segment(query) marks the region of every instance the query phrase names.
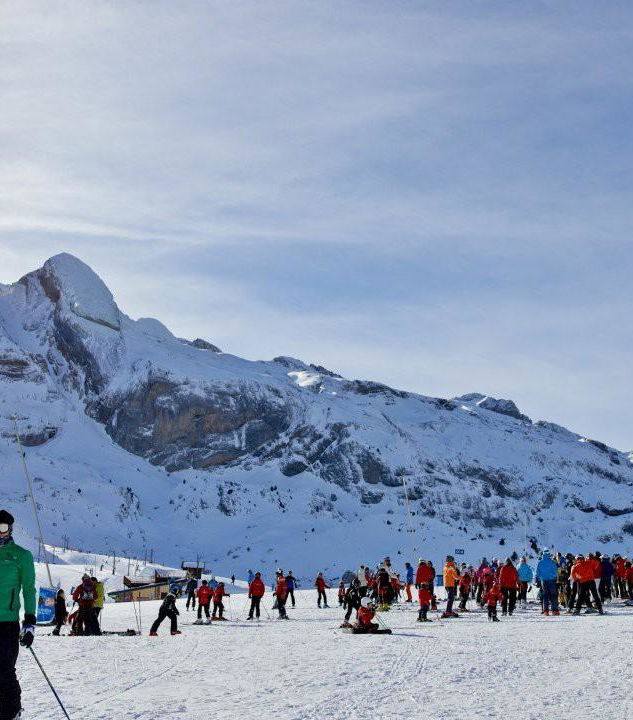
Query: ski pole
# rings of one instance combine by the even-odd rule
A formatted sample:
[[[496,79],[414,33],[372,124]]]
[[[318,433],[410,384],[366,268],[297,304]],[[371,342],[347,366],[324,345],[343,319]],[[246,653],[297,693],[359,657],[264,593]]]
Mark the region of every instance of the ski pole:
[[[29,649],[36,662],[48,684],[50,688],[62,710],[67,720],[71,720],[63,704],[39,660],[32,647],[29,647]]]

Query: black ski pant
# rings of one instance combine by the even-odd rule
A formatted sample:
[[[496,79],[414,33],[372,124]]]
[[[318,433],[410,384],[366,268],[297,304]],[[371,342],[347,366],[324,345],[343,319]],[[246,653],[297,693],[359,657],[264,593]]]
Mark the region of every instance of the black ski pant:
[[[503,614],[507,613],[512,615],[516,606],[517,592],[516,588],[501,588],[502,596],[502,612]]]
[[[287,616],[285,608],[287,597],[282,599],[278,597],[277,598],[277,608],[279,613],[279,617],[282,618],[288,617]]]
[[[260,611],[261,597],[257,597],[253,596],[251,599],[251,604],[248,617],[252,619],[254,615],[259,619],[260,617]]]
[[[599,588],[599,593],[602,603],[607,599],[611,599],[612,595],[611,578],[604,578],[604,577],[600,579]]]
[[[216,601],[214,599],[213,608],[213,614],[212,614],[214,618],[215,618],[217,614],[221,619],[223,617],[224,607],[222,600]]]
[[[579,585],[578,599],[576,603],[575,612],[579,613],[583,604],[585,604],[589,607],[591,607],[591,603],[589,598],[590,594],[596,605],[597,609],[601,612],[602,608],[601,602],[597,590],[595,581],[592,580]]]
[[[175,611],[171,610],[167,610],[161,607],[157,618],[151,627],[150,633],[156,632],[163,621],[166,617],[169,617],[171,622],[171,632],[175,632],[177,629],[177,616]]]
[[[101,633],[95,614],[94,608],[90,607],[80,607],[78,611],[76,626],[76,634],[81,635],[100,635]]]
[[[318,589],[318,602],[317,600],[319,607],[321,604],[321,600],[323,600],[324,605],[328,606],[327,605],[327,597],[325,591],[325,590]]]
[[[527,601],[527,593],[528,583],[526,582],[521,581],[520,583],[518,595],[518,600],[521,601]]]
[[[418,620],[426,620],[429,609],[429,605],[422,605],[419,610],[418,616]]]
[[[206,618],[210,618],[210,612],[209,608],[210,604],[209,602],[205,603],[200,602],[198,606],[197,618],[200,619],[202,618],[202,612],[204,611]]]
[[[449,614],[453,612],[453,605],[456,593],[456,589],[453,585],[448,587],[446,587],[447,597],[446,613]]]
[[[21,708],[21,689],[15,671],[15,667],[19,651],[19,639],[20,627],[19,622],[0,622],[0,720],[8,720],[16,715]]]
[[[488,605],[488,616],[489,620],[493,620],[492,619],[497,617],[497,610],[496,605]]]
[[[290,589],[289,591],[288,589],[288,598],[290,598],[292,605],[292,607],[295,607],[295,602],[294,589]]]
[[[347,603],[347,607],[345,617],[345,621],[348,623],[354,610],[358,611],[360,607],[360,603],[354,603],[348,600]]]
[[[189,610],[190,606],[195,610],[196,606],[196,598],[195,591],[191,591],[187,593],[186,609]]]

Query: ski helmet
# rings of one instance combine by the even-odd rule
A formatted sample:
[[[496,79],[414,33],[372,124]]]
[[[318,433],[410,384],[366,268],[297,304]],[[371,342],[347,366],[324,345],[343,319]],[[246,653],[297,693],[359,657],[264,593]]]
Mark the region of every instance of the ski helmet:
[[[180,586],[174,583],[170,586],[170,592],[174,593],[178,593],[180,590]]]
[[[367,597],[363,597],[361,600],[361,606],[364,608],[368,608],[371,604],[371,600]]]

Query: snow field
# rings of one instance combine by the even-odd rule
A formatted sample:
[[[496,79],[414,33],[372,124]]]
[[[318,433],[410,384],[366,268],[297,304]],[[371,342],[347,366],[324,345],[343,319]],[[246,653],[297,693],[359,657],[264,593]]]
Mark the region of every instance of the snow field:
[[[244,593],[226,600],[230,622],[194,627],[195,612],[185,610],[185,600],[179,600],[181,636],[170,637],[168,619],[161,626],[158,639],[146,636],[161,603],[141,603],[143,637],[50,637],[47,628],[38,628],[34,647],[73,718],[130,720],[217,717],[246,720],[280,716],[287,720],[372,719],[421,716],[442,720],[471,716],[520,720],[596,719],[625,720],[633,711],[630,651],[633,634],[633,609],[617,604],[606,605],[608,615],[542,617],[537,605],[492,625],[479,608],[454,620],[420,624],[415,621],[417,606],[399,606],[380,616],[394,631],[392,636],[355,636],[337,631],[344,613],[337,607],[318,610],[315,590],[297,591],[297,607],[288,609],[291,621],[279,621],[271,609],[272,597],[267,588],[260,623],[244,621],[249,601]],[[55,720],[62,715],[32,658],[22,651],[18,664],[27,719]],[[102,610],[104,630],[136,628],[132,604],[109,604]],[[333,603],[335,590],[328,593]]]

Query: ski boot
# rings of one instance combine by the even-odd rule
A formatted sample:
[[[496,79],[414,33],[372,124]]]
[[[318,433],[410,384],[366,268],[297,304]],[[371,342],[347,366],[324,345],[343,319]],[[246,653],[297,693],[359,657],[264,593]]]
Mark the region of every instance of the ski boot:
[[[171,631],[171,635],[173,636],[182,634],[182,632],[178,630],[174,630],[176,631]]]
[[[203,622],[202,618],[198,618],[191,624],[196,625],[202,625],[203,623]]]
[[[157,631],[150,631],[149,634],[150,637],[157,637],[158,635]]]

